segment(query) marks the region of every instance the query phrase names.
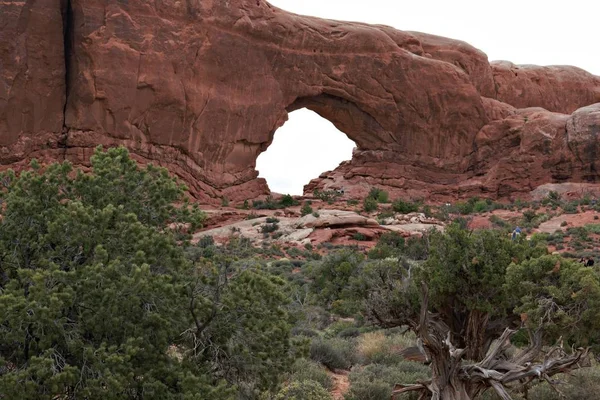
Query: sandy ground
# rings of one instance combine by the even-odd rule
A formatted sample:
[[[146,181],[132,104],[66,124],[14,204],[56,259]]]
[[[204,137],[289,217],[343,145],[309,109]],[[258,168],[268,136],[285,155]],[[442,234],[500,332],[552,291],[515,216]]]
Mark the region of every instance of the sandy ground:
[[[347,371],[341,371],[339,370],[335,372],[337,373],[329,372],[329,374],[332,379],[334,383],[334,388],[330,392],[334,400],[344,400],[344,395],[348,390],[350,385],[348,376],[349,372]]]

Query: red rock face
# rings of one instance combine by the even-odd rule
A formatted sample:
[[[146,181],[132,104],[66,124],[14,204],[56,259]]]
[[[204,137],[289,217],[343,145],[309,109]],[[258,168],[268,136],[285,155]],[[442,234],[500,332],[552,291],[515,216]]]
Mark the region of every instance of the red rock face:
[[[306,106],[332,122],[359,146],[351,161],[307,185],[306,189],[342,187],[357,194],[373,185],[387,186],[392,193],[417,196],[480,195],[498,197],[524,192],[543,183],[568,180],[594,181],[597,177],[591,150],[597,120],[584,110],[570,118],[567,114],[600,101],[600,78],[573,67],[519,67],[505,63],[490,65],[485,54],[463,42],[415,32],[402,32],[389,27],[315,19],[287,13],[261,0],[203,1],[199,2],[127,0],[52,0],[28,3],[0,2],[0,41],[9,44],[0,51],[0,164],[17,166],[33,158],[68,160],[85,165],[95,145],[125,145],[139,161],[163,164],[187,183],[194,195],[206,202],[225,196],[235,201],[269,193],[265,181],[256,177],[255,158],[271,144],[275,130],[284,123],[289,112]]]
[[[63,3],[59,0],[47,0],[34,2],[0,1],[0,163],[7,164],[21,161],[33,155],[40,156],[52,148],[57,148],[63,129],[65,97],[66,99],[63,33]]]

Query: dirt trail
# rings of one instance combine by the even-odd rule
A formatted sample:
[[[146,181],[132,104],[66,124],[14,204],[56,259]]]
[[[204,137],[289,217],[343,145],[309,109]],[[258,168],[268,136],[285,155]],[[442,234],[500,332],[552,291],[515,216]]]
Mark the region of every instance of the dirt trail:
[[[563,214],[553,218],[541,224],[538,229],[540,232],[553,233],[557,230],[561,230],[570,227],[577,227],[584,226],[588,224],[596,224],[600,223],[600,220],[596,220],[593,218],[599,214],[595,211],[587,211],[574,214]],[[563,227],[563,223],[567,224]]]
[[[338,370],[334,373],[329,371],[329,374],[334,383],[334,387],[330,392],[334,400],[344,400],[344,395],[348,390],[350,385],[348,376],[349,372],[347,371]]]

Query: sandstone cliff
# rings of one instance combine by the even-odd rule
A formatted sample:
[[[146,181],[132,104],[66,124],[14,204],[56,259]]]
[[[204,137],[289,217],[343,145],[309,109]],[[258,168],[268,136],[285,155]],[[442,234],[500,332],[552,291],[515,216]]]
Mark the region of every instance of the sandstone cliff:
[[[595,182],[598,178],[597,152],[600,127],[600,78],[574,67],[517,66],[507,62],[489,63],[486,54],[463,42],[416,32],[403,32],[389,27],[318,19],[286,13],[262,0],[190,1],[49,0],[34,2],[0,2],[0,165],[18,167],[35,157],[44,161],[67,159],[84,166],[96,144],[127,146],[139,161],[160,163],[181,177],[200,200],[209,201],[225,196],[232,200],[241,200],[269,192],[267,186],[254,169],[257,156],[269,146],[277,129],[292,111],[306,106],[332,122],[359,146],[351,161],[311,182],[306,188],[387,186],[390,191],[417,196],[469,196],[504,197],[526,192],[546,182]]]

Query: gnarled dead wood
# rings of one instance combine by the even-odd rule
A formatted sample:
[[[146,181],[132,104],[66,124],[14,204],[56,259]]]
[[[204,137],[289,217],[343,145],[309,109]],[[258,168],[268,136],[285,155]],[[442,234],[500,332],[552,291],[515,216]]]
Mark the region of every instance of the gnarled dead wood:
[[[544,380],[556,390],[556,382],[550,378],[554,375],[567,372],[585,366],[589,355],[589,349],[584,348],[572,349],[568,354],[560,344],[544,351],[542,328],[530,334],[530,345],[512,357],[508,357],[507,350],[510,346],[510,339],[517,331],[508,328],[496,339],[491,342],[482,359],[474,363],[466,363],[463,359],[468,350],[463,348],[458,348],[453,344],[450,329],[434,314],[428,312],[429,300],[427,285],[422,284],[423,298],[418,323],[412,325],[418,337],[419,343],[431,364],[432,374],[431,380],[412,384],[397,384],[393,390],[392,399],[406,392],[420,392],[420,398],[436,400],[470,400],[488,389],[492,389],[504,400],[512,400],[508,389],[525,388],[535,380]]]

